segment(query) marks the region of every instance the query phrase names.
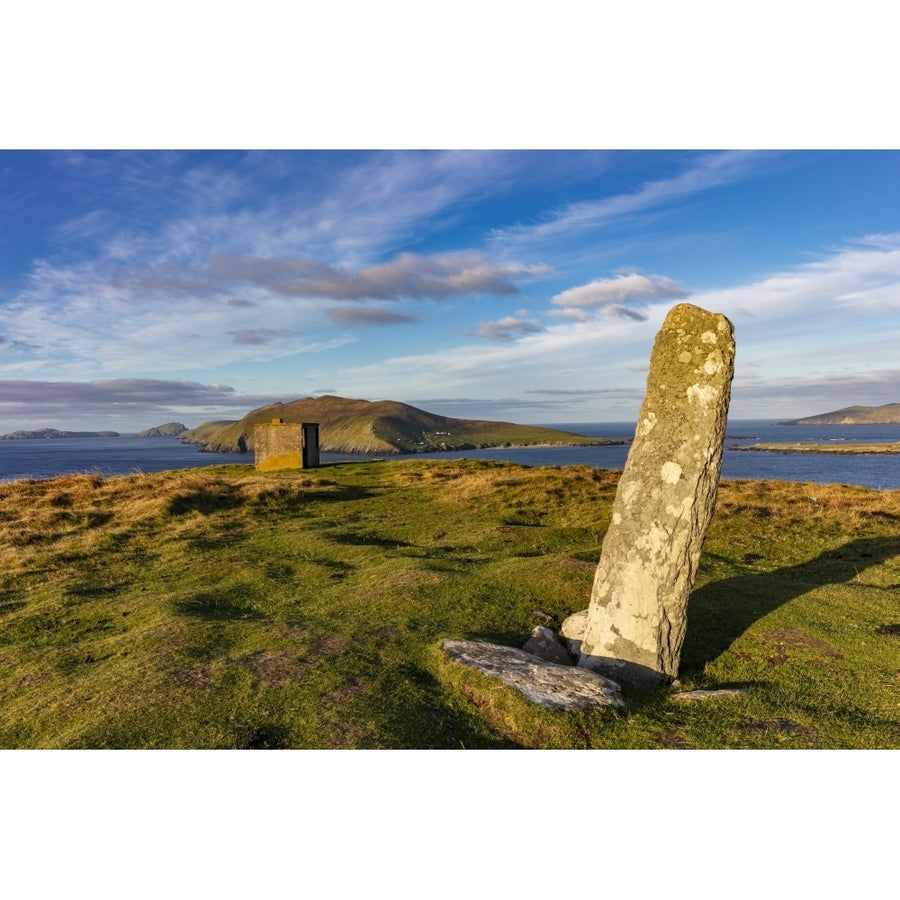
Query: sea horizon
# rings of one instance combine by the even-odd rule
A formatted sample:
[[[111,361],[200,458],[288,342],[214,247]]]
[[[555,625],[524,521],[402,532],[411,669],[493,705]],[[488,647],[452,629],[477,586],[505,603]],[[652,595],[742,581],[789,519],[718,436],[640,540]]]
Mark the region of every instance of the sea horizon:
[[[727,424],[722,471],[722,478],[774,480],[850,484],[881,490],[900,489],[900,457],[888,454],[843,455],[814,453],[736,452],[737,448],[758,442],[792,444],[839,442],[892,442],[898,440],[899,425],[815,426],[780,425],[776,419],[733,419]],[[141,438],[135,433],[120,433],[119,437],[36,438],[0,441],[0,483],[26,479],[46,479],[68,474],[89,473],[107,477],[222,465],[253,465],[253,454],[212,453],[172,437]],[[321,454],[323,464],[379,459],[396,460],[415,458],[450,459],[493,459],[525,465],[556,466],[587,465],[591,467],[622,470],[630,445],[620,444],[581,447],[553,446],[501,447],[478,450],[457,450],[417,454],[379,455]],[[635,421],[541,423],[545,426],[586,436],[630,442],[634,435]]]

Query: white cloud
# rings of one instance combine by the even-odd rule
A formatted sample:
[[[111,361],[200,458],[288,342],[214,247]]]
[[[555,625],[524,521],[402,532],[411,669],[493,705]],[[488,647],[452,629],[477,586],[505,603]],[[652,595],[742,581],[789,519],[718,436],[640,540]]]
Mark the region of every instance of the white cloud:
[[[633,308],[633,304],[640,304],[644,301],[687,297],[688,291],[676,281],[664,276],[632,273],[612,278],[595,280],[587,284],[566,290],[554,296],[550,303],[561,308],[556,314],[566,316],[577,321],[586,321],[591,317],[587,310],[609,313],[625,318],[644,320],[648,315],[641,310]]]
[[[31,371],[78,377],[102,373],[183,371],[187,359],[191,368],[220,366],[226,349],[229,362],[266,360],[339,346],[352,339],[327,333],[335,327],[401,324],[419,320],[408,311],[390,313],[370,307],[351,312],[346,302],[443,300],[473,294],[504,296],[519,294],[518,282],[545,276],[547,266],[495,262],[477,251],[430,255],[403,253],[378,264],[351,270],[300,257],[267,258],[238,254],[219,254],[197,265],[161,258],[125,265],[102,258],[60,266],[41,259],[35,264],[24,289],[4,304],[4,356],[0,372],[19,373],[26,361]],[[330,308],[330,300],[344,304]]]
[[[737,348],[733,406],[746,408],[745,415],[804,415],[821,405],[831,408],[857,403],[867,405],[896,401],[900,387],[896,380],[897,348],[900,344],[900,233],[869,238],[792,269],[774,273],[751,284],[693,295],[691,302],[729,316],[735,324]]]
[[[128,378],[100,379],[88,382],[12,380],[0,382],[0,404],[25,406],[51,403],[64,407],[74,403],[81,404],[137,404],[162,402],[194,405],[213,404],[219,405],[232,399],[235,391],[230,386],[218,384],[205,385],[197,382]]]
[[[274,402],[295,399],[297,395],[271,394],[242,394],[227,385],[182,381],[132,378],[118,378],[87,381],[0,380],[0,410],[5,432],[20,428],[73,427],[80,423],[83,428],[137,430],[177,418],[190,425],[217,418],[240,418],[249,410]]]
[[[297,258],[264,258],[235,255],[213,256],[210,261],[210,272],[215,280],[247,282],[277,294],[345,300],[394,300],[405,298],[441,300],[456,294],[485,293],[503,296],[519,293],[513,278],[542,276],[549,271],[547,267],[518,264],[497,265],[477,251],[429,256],[404,252],[388,262],[363,268],[356,271],[335,268],[314,260]]]
[[[453,226],[468,202],[502,193],[498,180],[526,166],[501,153],[348,154],[341,166],[324,166],[321,180],[304,179],[305,188],[252,191],[260,182],[256,165],[277,168],[284,158],[263,155],[220,176],[212,168],[147,167],[138,155],[111,171],[109,157],[98,160],[90,184],[112,193],[92,211],[82,203],[53,232],[64,253],[35,261],[24,289],[4,294],[0,371],[8,377],[94,378],[98,375],[182,373],[187,377],[231,379],[232,375],[198,375],[198,370],[228,366],[250,379],[249,365],[287,358],[289,365],[267,369],[270,386],[316,365],[315,377],[355,395],[409,397],[411,386],[422,395],[508,396],[510,392],[559,391],[546,397],[625,397],[639,388],[654,332],[672,302],[688,296],[688,287],[663,275],[624,274],[550,292],[522,286],[551,274],[533,248],[556,241],[549,260],[583,282],[599,270],[611,271],[641,250],[637,237],[627,247],[609,230],[615,260],[582,268],[584,245],[573,240],[609,223],[664,208],[717,186],[749,177],[772,157],[766,153],[693,153],[681,174],[645,183],[632,192],[562,206],[540,223],[493,232],[493,255],[474,250],[430,254],[407,251],[424,246],[443,229],[461,241]],[[730,315],[738,330],[737,404],[743,384],[756,400],[816,384],[865,386],[869,373],[892,371],[900,334],[900,234],[876,234],[807,263],[749,283],[693,295],[692,302]],[[387,328],[365,342],[354,328],[408,323],[420,321],[414,355],[396,350]],[[341,369],[343,355],[322,353],[356,340],[352,368]],[[531,308],[510,314],[491,298],[509,296]],[[103,212],[123,205],[130,192],[144,199],[129,214]],[[144,193],[161,168],[165,170],[153,196]],[[490,339],[458,346],[460,333]],[[424,303],[445,301],[429,321]],[[459,299],[479,294],[478,311]]]
[[[877,240],[865,240],[856,245],[837,250],[812,262],[773,274],[753,283],[694,295],[693,301],[703,306],[733,315],[736,321],[746,320],[750,326],[770,328],[774,322],[788,323],[793,320],[812,335],[827,325],[832,332],[835,317],[855,321],[900,311],[900,234],[879,236]]]
[[[328,309],[328,316],[336,325],[350,327],[384,326],[398,324],[406,324],[418,321],[418,317],[411,314],[401,313],[375,308],[352,306],[341,306]]]
[[[852,405],[876,406],[896,402],[900,394],[900,368],[870,371],[842,371],[825,374],[766,375],[765,371],[750,370],[736,376],[732,392],[733,406],[742,418],[797,417],[829,412]]]
[[[896,350],[900,341],[900,236],[879,236],[791,270],[777,272],[754,283],[692,296],[689,302],[730,316],[737,326],[737,369],[731,408],[736,416],[794,416],[834,399],[832,406],[897,401]],[[592,398],[609,418],[611,405],[625,416],[637,413],[654,336],[683,287],[659,276],[624,276],[571,289],[556,296],[585,306],[560,307],[585,314],[585,320],[554,325],[534,333],[512,333],[516,317],[509,317],[505,340],[490,345],[474,344],[435,352],[386,358],[377,364],[342,370],[342,382],[363,397],[377,385],[380,396],[408,396],[411,383],[421,396],[441,397],[449,389],[474,400],[507,395],[511,383],[524,395],[578,398],[585,413]],[[646,319],[594,315],[648,294],[655,300],[642,311]],[[502,332],[502,319],[482,327]]]
[[[227,332],[233,336],[234,344],[255,345],[269,344],[280,332],[274,329],[262,328],[257,329],[245,329],[235,332]]]
[[[516,337],[529,334],[535,334],[546,330],[544,326],[534,319],[512,316],[508,316],[495,321],[482,323],[474,333],[478,336],[500,341],[509,341]]]
[[[628,371],[626,367],[646,360],[657,328],[664,314],[653,307],[646,322],[621,319],[555,325],[538,332],[510,336],[510,340],[466,345],[424,353],[390,357],[373,364],[342,369],[339,377],[344,389],[357,396],[371,396],[376,390],[380,397],[409,397],[411,385],[419,396],[444,396],[450,390],[485,400],[507,395],[511,384],[521,393],[552,387],[618,387],[644,383],[641,375]]]

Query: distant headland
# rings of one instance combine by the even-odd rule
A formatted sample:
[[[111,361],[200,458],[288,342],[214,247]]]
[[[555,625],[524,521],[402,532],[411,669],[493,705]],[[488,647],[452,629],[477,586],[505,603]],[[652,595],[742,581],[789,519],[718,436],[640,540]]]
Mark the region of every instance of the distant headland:
[[[823,425],[832,426],[837,425],[900,424],[900,403],[892,403],[879,406],[851,406],[827,413],[791,420],[779,422],[778,425],[804,426]]]
[[[852,406],[813,416],[778,422],[777,425],[796,426],[842,426],[865,425],[900,425],[900,402],[878,406]],[[764,443],[742,446],[733,446],[729,449],[740,451],[757,451],[787,453],[819,453],[849,455],[856,454],[900,454],[900,442],[881,441],[874,443],[830,443],[826,444],[798,443],[789,444],[779,443]]]
[[[120,433],[113,431],[68,431],[49,428],[34,430],[19,430],[0,436],[0,440],[50,439],[74,438],[119,437]]]
[[[184,424],[176,422],[172,422],[146,429],[137,433],[137,437],[177,437],[189,429]]]

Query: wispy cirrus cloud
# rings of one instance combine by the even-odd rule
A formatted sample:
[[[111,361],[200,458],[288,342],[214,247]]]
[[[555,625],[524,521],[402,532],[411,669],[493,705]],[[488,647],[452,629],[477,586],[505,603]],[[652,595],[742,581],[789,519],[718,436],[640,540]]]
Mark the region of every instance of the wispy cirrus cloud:
[[[490,233],[491,246],[518,247],[541,244],[585,233],[627,216],[668,205],[691,196],[748,177],[774,155],[757,151],[726,151],[692,156],[687,169],[671,177],[647,181],[634,191],[569,204],[549,213],[541,222],[495,229]]]
[[[392,247],[440,232],[467,215],[465,204],[511,187],[518,173],[539,166],[531,155],[499,152],[275,153],[102,153],[78,152],[45,155],[60,177],[41,194],[41,180],[32,182],[21,206],[67,213],[52,227],[47,248],[18,279],[21,287],[2,298],[6,342],[2,371],[65,374],[177,371],[188,361],[195,367],[218,365],[226,348],[230,362],[258,360],[261,346],[286,356],[339,346],[350,338],[327,334],[327,329],[398,324],[422,320],[415,309],[388,313],[369,302],[431,302],[469,296],[503,297],[518,294],[523,281],[544,277],[550,268],[534,262],[496,261],[478,250],[433,253],[395,252]],[[571,159],[569,178],[585,167]],[[29,357],[12,365],[13,349]],[[348,304],[367,304],[366,311],[350,312]]]
[[[274,402],[295,399],[296,395],[274,394],[244,394],[227,385],[174,380],[130,378],[84,381],[0,380],[0,419],[19,423],[18,427],[67,426],[80,420],[92,420],[95,429],[123,427],[129,428],[135,420],[146,421],[146,428],[174,417],[190,419],[193,424],[219,417],[239,418],[251,409]]]
[[[249,154],[237,172],[242,184],[242,204],[237,212],[228,207],[209,209],[201,205],[217,192],[196,191],[197,201],[188,208],[190,213],[173,222],[165,241],[170,246],[190,244],[198,254],[231,253],[267,258],[310,258],[338,268],[359,269],[405,245],[446,229],[470,201],[492,191],[523,164],[518,154],[495,151],[396,151],[382,152],[330,152]],[[283,192],[259,191],[259,181],[271,186],[270,175],[280,168]],[[313,174],[295,187],[298,166]]]
[[[548,267],[515,263],[498,264],[480,252],[433,255],[402,253],[382,263],[351,270],[304,258],[266,258],[243,255],[216,255],[205,265],[194,266],[168,260],[138,265],[107,265],[94,261],[63,266],[37,263],[23,291],[4,306],[8,336],[23,348],[35,347],[42,336],[47,351],[35,360],[55,357],[57,367],[71,360],[106,371],[126,365],[159,371],[178,370],[186,357],[201,365],[217,364],[225,344],[238,349],[244,359],[264,345],[278,345],[281,356],[338,346],[349,338],[327,336],[326,329],[404,324],[420,320],[413,311],[389,311],[364,303],[433,302],[480,294],[502,297],[519,294],[519,281],[544,277]],[[318,332],[320,339],[300,338]],[[77,375],[86,369],[63,370]],[[347,304],[361,304],[354,312]]]
[[[456,216],[463,216],[466,203],[498,188],[529,163],[521,154],[496,151],[378,151],[181,153],[177,152],[75,152],[45,154],[58,176],[51,189],[41,192],[40,182],[29,185],[27,193],[15,201],[20,207],[65,208],[70,217],[54,224],[50,235],[69,260],[88,254],[91,258],[136,263],[150,259],[174,261],[195,266],[216,252],[273,258],[299,256],[341,267],[360,268],[429,233],[446,229]],[[3,199],[13,201],[11,184]]]
[[[10,339],[3,335],[0,335],[0,353],[14,351],[18,350],[28,352],[33,352],[40,349],[39,345],[20,340],[14,339]]]
[[[819,259],[774,273],[762,279],[747,284],[696,294],[695,301],[723,310],[750,324],[752,320],[771,321],[803,317],[801,325],[814,330],[822,326],[821,313],[827,310],[831,318],[837,315],[847,319],[856,319],[900,311],[900,233],[872,235],[822,255]]]

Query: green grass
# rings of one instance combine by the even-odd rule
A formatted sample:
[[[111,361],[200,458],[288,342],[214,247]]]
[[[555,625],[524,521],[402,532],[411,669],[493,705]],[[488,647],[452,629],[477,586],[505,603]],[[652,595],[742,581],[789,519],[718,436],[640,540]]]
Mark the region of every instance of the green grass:
[[[0,485],[0,747],[103,748],[583,748],[900,748],[900,637],[881,627],[900,622],[900,492],[777,482],[723,482],[691,602],[680,676],[683,687],[746,686],[747,695],[718,702],[679,704],[668,691],[625,691],[627,712],[558,713],[533,706],[514,690],[446,658],[438,649],[444,638],[474,638],[521,646],[534,626],[586,607],[618,476],[589,468],[531,468],[493,462],[411,460],[333,465],[311,470],[261,475],[245,465],[118,478],[82,476]]]

